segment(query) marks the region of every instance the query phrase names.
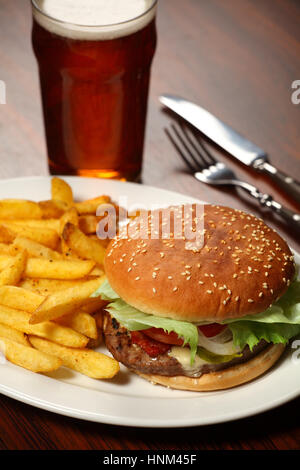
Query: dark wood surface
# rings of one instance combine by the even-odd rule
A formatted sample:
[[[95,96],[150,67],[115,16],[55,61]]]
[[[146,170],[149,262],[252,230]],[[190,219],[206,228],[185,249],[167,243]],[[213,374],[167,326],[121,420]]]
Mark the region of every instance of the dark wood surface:
[[[189,194],[210,202],[226,204],[262,215],[255,204],[246,197],[242,198],[233,190],[219,190],[200,184],[188,174],[167,140],[162,129],[171,122],[171,117],[163,112],[158,102],[158,95],[164,92],[172,92],[198,102],[266,150],[273,164],[300,179],[300,106],[291,103],[291,83],[300,77],[300,4],[298,0],[179,0],[160,0],[158,16],[158,48],[154,63],[149,108],[143,177],[143,183]],[[257,416],[226,424],[187,429],[161,430],[127,428],[89,423],[45,412],[1,396],[0,401],[0,448],[6,449],[300,449],[300,398],[276,409]],[[0,178],[47,174],[46,154],[37,69],[30,42],[31,17],[29,0],[0,0],[0,80],[5,80],[7,87],[7,105],[0,105]],[[261,190],[272,194],[279,201],[296,210],[300,209],[265,177],[256,174],[218,152],[218,157],[227,161],[237,172],[240,177],[258,185]],[[299,236],[279,222],[267,211],[262,216],[270,224],[280,230],[294,248],[300,250]]]

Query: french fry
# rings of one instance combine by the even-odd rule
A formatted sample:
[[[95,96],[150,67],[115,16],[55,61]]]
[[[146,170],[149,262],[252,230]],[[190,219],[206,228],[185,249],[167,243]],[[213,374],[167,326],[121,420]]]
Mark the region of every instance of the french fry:
[[[68,260],[64,259],[59,260],[55,260],[40,258],[28,258],[24,273],[24,277],[31,278],[36,278],[70,280],[80,279],[86,277],[92,270],[95,265],[95,262],[91,260],[86,260],[72,259]],[[0,256],[0,271],[7,267],[9,263],[13,263],[16,257],[5,255],[5,254]]]
[[[75,286],[80,282],[85,282],[85,280],[80,281],[78,280],[65,280],[47,279],[25,278],[19,283],[19,287],[34,292],[41,294],[39,295],[47,296],[51,293],[66,289]]]
[[[86,277],[88,275],[95,265],[95,262],[91,260],[52,260],[33,258],[28,258],[25,274],[26,277],[37,278],[60,279],[64,280],[69,279],[78,279]]]
[[[71,188],[68,183],[67,183],[62,179],[57,177],[53,177],[51,181],[51,192],[52,200],[55,200],[62,201],[68,205],[68,206],[72,206],[74,201],[73,200],[73,193]]]
[[[82,258],[87,259],[94,260],[98,264],[102,265],[104,261],[105,253],[106,251],[100,243],[96,240],[91,239],[84,234],[80,229],[71,223],[67,223],[64,228],[63,233],[63,238],[69,247]]]
[[[0,242],[6,244],[12,243],[16,235],[9,227],[4,225],[0,225]]]
[[[60,244],[60,251],[64,259],[79,259],[79,256],[74,253],[73,251],[61,237]]]
[[[103,315],[102,311],[97,311],[97,312],[93,314],[93,316],[95,320],[97,328],[97,333],[98,335],[96,339],[90,339],[87,345],[87,348],[94,349],[100,346],[103,340]]]
[[[45,338],[63,345],[76,348],[81,348],[85,347],[88,341],[88,338],[70,328],[62,326],[52,322],[47,321],[34,325],[29,324],[30,313],[12,308],[2,305],[0,308],[0,323],[16,329],[24,333],[34,335]]]
[[[103,262],[107,246],[110,240],[99,240],[97,236],[97,225],[101,218],[95,214],[100,205],[105,211],[105,204],[113,204],[109,196],[103,195],[80,202],[74,202],[72,189],[62,178],[54,177],[51,182],[51,199],[38,202],[18,199],[0,199],[0,347],[4,352],[8,361],[35,372],[51,372],[64,364],[93,378],[109,378],[115,375],[119,369],[118,363],[113,359],[89,349],[97,347],[102,341],[102,308],[108,303],[99,298],[91,298],[93,293],[105,279]],[[51,348],[53,355],[38,349]],[[29,335],[39,346],[33,346],[29,339]]]
[[[14,242],[13,241],[18,235],[25,237],[47,246],[50,248],[55,249],[58,243],[59,237],[57,232],[51,229],[47,228],[42,229],[35,227],[30,227],[26,226],[26,222],[24,225],[16,224],[12,222],[1,224],[0,229],[0,241],[6,243]]]
[[[104,274],[104,270],[98,266],[95,266],[89,274],[89,277],[98,277],[103,275]]]
[[[4,224],[9,228],[10,226],[13,227],[16,225],[24,227],[30,227],[35,228],[41,230],[46,229],[50,229],[58,232],[60,226],[59,219],[58,219],[52,218],[54,219],[14,219],[10,220],[0,219],[0,225]]]
[[[27,256],[25,251],[19,253],[16,257],[12,258],[12,260],[0,273],[0,286],[9,285],[14,285],[18,283],[26,267]]]
[[[91,298],[88,303],[84,304],[81,308],[81,310],[87,313],[92,314],[96,312],[101,309],[102,309],[103,305],[104,307],[107,303],[107,301],[104,301],[101,297],[97,297],[95,298]]]
[[[71,223],[76,226],[78,226],[79,220],[78,214],[75,208],[74,207],[70,209],[63,214],[60,219],[60,234],[62,234],[65,226],[67,223]]]
[[[11,254],[11,245],[3,243],[0,243],[0,254],[4,254],[9,255]]]
[[[14,254],[14,252],[26,250],[29,256],[32,257],[43,258],[55,260],[59,259],[63,259],[63,255],[52,249],[46,246],[27,238],[21,236],[17,236],[11,246],[10,254]]]
[[[64,212],[68,210],[69,209],[69,205],[63,201],[55,200],[45,200],[47,201],[43,201],[39,202],[39,206],[41,210],[43,220],[44,219],[56,219],[62,216]]]
[[[75,207],[79,215],[86,214],[91,214],[95,215],[98,207],[103,204],[106,204],[111,202],[111,198],[109,196],[103,195],[98,197],[80,202],[75,202]]]
[[[109,379],[115,376],[119,370],[119,363],[114,359],[101,353],[86,349],[72,349],[61,346],[42,339],[30,336],[30,343],[38,350],[45,353],[55,355],[63,361],[63,365],[90,377],[96,379]]]
[[[103,312],[101,311],[97,311],[93,316],[96,322],[97,328],[100,330],[104,329],[103,328]]]
[[[34,312],[45,299],[45,297],[36,293],[30,291],[23,288],[9,285],[5,285],[0,287],[0,309],[2,304],[3,305],[10,307],[14,309],[22,310],[30,313]]]
[[[96,320],[89,314],[85,312],[79,310],[79,311],[64,316],[56,319],[55,322],[61,325],[66,326],[73,329],[78,332],[81,333],[89,338],[97,339],[98,335]]]
[[[13,341],[23,345],[26,346],[31,347],[31,345],[28,339],[26,334],[20,331],[3,324],[0,323],[0,337],[6,338]]]
[[[4,254],[0,254],[0,271],[1,271],[7,267],[15,258],[15,257],[10,255]]]
[[[45,300],[30,317],[30,323],[33,325],[45,321],[55,319],[70,313],[76,309],[89,302],[93,302],[94,299],[90,297],[102,283],[105,279],[105,275],[103,277],[80,283],[74,287],[56,292],[48,296]]]
[[[87,215],[81,215],[79,218],[79,227],[82,232],[86,234],[95,234],[96,232],[97,226],[99,219],[95,215],[89,214],[85,214]]]
[[[38,203],[32,201],[16,199],[5,199],[0,201],[0,219],[38,219],[42,218],[42,212]]]
[[[11,340],[5,337],[0,337],[0,349],[3,354],[8,361],[31,371],[39,373],[51,372],[58,369],[62,364],[63,361],[55,355],[51,355],[49,354]]]

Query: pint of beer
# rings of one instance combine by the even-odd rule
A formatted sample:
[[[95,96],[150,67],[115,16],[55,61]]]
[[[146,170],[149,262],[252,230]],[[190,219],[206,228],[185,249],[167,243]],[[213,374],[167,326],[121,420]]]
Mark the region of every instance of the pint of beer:
[[[33,10],[33,28],[32,37],[34,52],[38,60],[50,173],[55,174],[67,174],[136,180],[139,176],[141,171],[150,69],[156,45],[155,13],[157,0],[32,0]]]

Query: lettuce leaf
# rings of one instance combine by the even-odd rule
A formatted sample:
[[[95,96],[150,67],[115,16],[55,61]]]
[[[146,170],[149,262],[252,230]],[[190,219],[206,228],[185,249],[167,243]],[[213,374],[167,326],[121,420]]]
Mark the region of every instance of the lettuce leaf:
[[[286,293],[275,303],[265,311],[258,314],[245,316],[239,319],[232,319],[222,323],[227,324],[232,333],[234,345],[242,350],[247,344],[251,350],[263,339],[268,342],[276,344],[281,343],[286,344],[291,338],[300,334],[300,281],[294,281],[290,286]],[[191,347],[191,362],[193,362],[197,351],[198,333],[197,326],[191,323],[159,317],[142,312],[129,305],[121,299],[117,293],[112,289],[107,279],[91,297],[101,296],[105,300],[112,301],[107,307],[107,311],[122,325],[130,331],[146,329],[152,327],[161,328],[168,333],[174,331],[184,339],[184,345],[187,344]]]
[[[165,318],[141,312],[120,299],[118,299],[109,304],[106,309],[120,324],[129,330],[132,331],[147,329],[152,327],[161,328],[167,333],[174,332],[179,336],[183,338],[184,344],[189,344],[191,351],[191,363],[193,363],[197,351],[198,337],[198,333],[197,326],[192,323]]]
[[[274,344],[281,343],[286,344],[291,338],[300,334],[300,281],[294,281],[284,295],[274,304],[265,311],[258,314],[245,316],[239,319],[228,320],[223,323],[227,323],[233,335],[234,345],[242,349],[247,345],[252,349],[262,339]]]
[[[252,321],[247,321],[239,320],[241,321],[236,321],[228,325],[232,333],[234,345],[242,350],[247,345],[249,346],[250,350],[263,339],[268,342],[275,344],[280,343],[286,344],[291,338],[300,334],[300,324],[276,323],[264,323]]]
[[[92,298],[99,297],[99,296],[104,300],[110,301],[119,299],[120,297],[112,288],[109,283],[107,279],[100,285],[100,286],[90,297]]]
[[[226,324],[238,321],[250,321],[266,323],[279,323],[296,324],[300,324],[300,281],[294,281],[290,286],[284,295],[275,303],[265,311],[254,315],[249,315],[245,316],[238,320],[234,319],[225,321]]]
[[[191,363],[193,363],[197,351],[198,337],[198,333],[197,326],[192,323],[160,317],[142,312],[122,300],[112,289],[107,280],[106,280],[94,294],[91,295],[94,297],[100,296],[105,300],[113,300],[105,309],[124,327],[131,331],[136,331],[146,329],[153,327],[158,328],[162,328],[166,333],[175,332],[178,336],[183,337],[184,345],[189,344],[191,351]]]

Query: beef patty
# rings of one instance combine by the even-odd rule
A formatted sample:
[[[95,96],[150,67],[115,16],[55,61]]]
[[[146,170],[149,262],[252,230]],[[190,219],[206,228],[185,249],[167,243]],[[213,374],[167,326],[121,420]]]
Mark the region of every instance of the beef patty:
[[[120,362],[130,369],[145,374],[154,374],[168,376],[173,376],[182,375],[194,377],[198,377],[205,373],[212,372],[227,368],[233,365],[245,362],[252,358],[265,348],[269,344],[262,340],[259,344],[254,347],[252,352],[246,345],[241,356],[235,358],[229,362],[216,364],[209,363],[201,365],[196,371],[189,372],[183,368],[181,364],[176,358],[169,356],[168,352],[160,355],[154,358],[149,356],[139,345],[132,343],[130,332],[119,324],[117,321],[106,313],[103,326],[105,342],[106,346],[116,360]]]

